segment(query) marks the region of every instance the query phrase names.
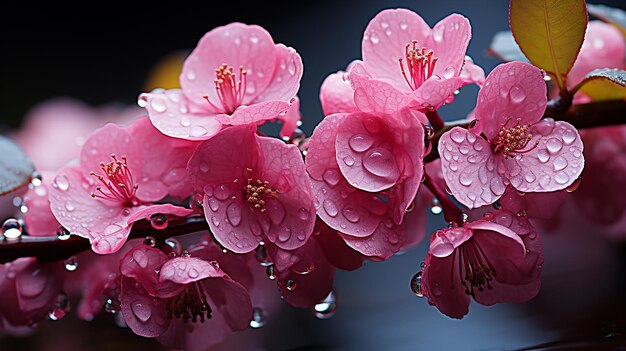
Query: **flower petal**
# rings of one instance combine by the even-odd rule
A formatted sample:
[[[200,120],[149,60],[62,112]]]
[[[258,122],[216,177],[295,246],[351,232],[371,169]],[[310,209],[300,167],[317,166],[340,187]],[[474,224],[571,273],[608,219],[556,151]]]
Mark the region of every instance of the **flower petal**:
[[[387,82],[374,79],[352,72],[350,75],[351,85],[354,90],[354,103],[360,111],[374,113],[380,112],[381,113],[391,114],[399,111],[404,107],[409,106],[413,101],[411,95],[399,90]]]
[[[469,208],[475,208],[495,202],[505,192],[505,186],[498,171],[500,159],[493,155],[490,144],[481,137],[475,135],[471,132],[459,127],[455,127],[442,135],[438,148],[441,158],[442,171],[448,187],[451,192],[458,201]]]
[[[80,164],[83,170],[85,170],[84,176],[88,177],[91,170],[97,174],[102,174],[100,163],[102,162],[107,163],[113,161],[112,155],[115,155],[119,161],[125,156],[127,159],[128,168],[135,179],[141,179],[142,175],[142,153],[140,147],[132,138],[126,129],[114,124],[110,123],[93,132],[85,142],[81,150],[80,157]]]
[[[168,301],[165,299],[155,298],[141,285],[136,283],[134,279],[122,277],[121,282],[120,302],[121,306],[121,312],[126,323],[135,334],[145,337],[157,337],[166,331],[169,325],[167,317],[167,305]]]
[[[265,101],[246,106],[241,106],[234,111],[231,115],[225,114],[219,114],[215,117],[218,122],[225,125],[240,125],[251,124],[255,125],[260,122],[276,118],[287,113],[290,106],[288,102],[282,101]]]
[[[506,175],[513,187],[520,191],[527,192],[548,192],[565,189],[573,183],[581,174],[584,166],[583,147],[582,141],[576,129],[567,122],[559,121],[544,121],[532,126],[529,132],[533,137],[530,143],[538,143],[534,149],[523,154],[519,157],[509,158],[504,161],[507,169]]]
[[[429,254],[424,261],[424,265],[421,282],[421,288],[424,296],[428,298],[429,304],[434,305],[437,309],[448,317],[460,319],[464,317],[468,312],[470,297],[465,292],[461,284],[460,275],[450,272],[456,272],[455,260],[453,255],[443,258],[439,258]]]
[[[488,76],[483,87],[479,91],[475,114],[476,118],[480,123],[488,140],[492,140],[503,126],[509,128],[515,125],[519,121],[520,125],[531,125],[537,122],[543,115],[547,102],[546,86],[541,71],[537,68],[529,64],[521,62],[511,62],[498,65]]]
[[[272,79],[264,90],[260,92],[259,96],[257,97],[256,101],[269,101],[278,100],[288,102],[295,97],[300,87],[300,83],[303,73],[303,65],[300,55],[293,48],[280,44],[276,44],[275,48],[276,56],[276,62]]]
[[[432,30],[432,36],[429,36],[425,46],[428,49],[434,51],[434,55],[437,59],[434,71],[434,74],[444,78],[449,78],[459,75],[464,62],[465,56],[469,42],[471,38],[471,26],[469,20],[460,14],[451,14],[437,23]]]
[[[343,78],[349,73],[342,71],[338,71],[327,76],[320,87],[320,100],[325,117],[326,116],[336,113],[343,113],[356,112],[357,108],[354,101],[354,92],[349,81]]]
[[[341,236],[348,246],[360,253],[371,258],[382,260],[387,259],[399,251],[403,246],[406,240],[407,232],[405,224],[396,224],[388,217],[383,219],[371,235],[364,237],[360,237],[339,232],[338,234]]]

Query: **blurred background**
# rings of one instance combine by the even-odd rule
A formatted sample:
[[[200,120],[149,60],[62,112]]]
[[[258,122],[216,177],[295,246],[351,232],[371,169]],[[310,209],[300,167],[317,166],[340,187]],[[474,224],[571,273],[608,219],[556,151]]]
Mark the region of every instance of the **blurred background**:
[[[508,29],[508,2],[503,0],[474,2],[457,0],[423,1],[334,1],[294,1],[219,2],[194,5],[177,2],[164,5],[145,3],[136,8],[96,3],[83,8],[49,10],[29,4],[30,8],[3,11],[4,16],[20,20],[13,23],[1,20],[0,91],[0,132],[19,128],[23,118],[34,105],[53,97],[72,97],[91,105],[134,105],[140,92],[157,87],[148,79],[157,67],[181,61],[204,33],[215,27],[236,21],[261,25],[271,33],[275,41],[295,48],[302,57],[305,69],[300,92],[304,131],[308,136],[323,117],[318,97],[320,84],[328,74],[344,69],[349,62],[359,57],[362,34],[368,22],[376,13],[385,8],[406,7],[418,12],[431,26],[454,11],[470,18],[473,34],[468,53],[487,73],[501,61],[486,54],[495,32]],[[218,350],[547,350],[590,349],[625,350],[626,292],[626,248],[624,241],[609,240],[582,218],[560,218],[558,230],[543,235],[545,259],[542,290],[535,300],[522,305],[504,304],[491,308],[472,304],[469,315],[461,321],[448,319],[409,290],[409,282],[425,255],[427,246],[423,245],[383,263],[369,262],[357,272],[338,272],[335,282],[340,305],[334,318],[317,321],[310,311],[286,307],[263,328],[233,335]],[[160,350],[158,342],[137,337],[128,329],[116,327],[112,315],[100,315],[92,322],[79,322],[71,315],[58,322],[44,322],[30,338],[0,338],[0,350]],[[452,104],[441,109],[446,120],[464,117],[474,106],[477,87],[464,87]],[[442,227],[442,218],[429,214],[429,231]],[[624,0],[600,2],[609,6],[626,8]]]

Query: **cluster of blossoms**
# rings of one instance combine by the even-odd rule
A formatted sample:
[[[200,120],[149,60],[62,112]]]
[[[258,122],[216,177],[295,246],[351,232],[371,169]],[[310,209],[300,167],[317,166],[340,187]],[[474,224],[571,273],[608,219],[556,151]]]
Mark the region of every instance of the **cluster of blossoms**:
[[[0,330],[25,333],[44,317],[59,319],[68,311],[68,295],[82,296],[77,308],[79,318],[90,320],[103,310],[114,313],[138,335],[153,338],[170,348],[203,349],[220,342],[230,332],[262,326],[281,299],[298,308],[313,308],[321,319],[331,316],[336,306],[333,280],[336,269],[357,270],[366,260],[381,261],[418,244],[425,238],[425,208],[438,203],[449,226],[433,233],[422,269],[412,280],[412,290],[448,316],[462,319],[472,298],[482,305],[526,301],[538,294],[543,260],[540,236],[533,219],[551,217],[578,183],[587,159],[591,182],[583,182],[575,194],[582,211],[610,226],[624,228],[626,202],[617,194],[609,210],[600,206],[597,194],[607,184],[624,183],[626,135],[622,126],[580,133],[571,124],[545,117],[549,94],[542,70],[524,62],[499,64],[488,76],[465,54],[472,34],[468,19],[453,13],[431,28],[416,13],[402,9],[381,11],[367,26],[362,40],[362,58],[326,78],[319,93],[325,117],[307,140],[298,128],[300,119],[298,92],[303,71],[302,59],[294,49],[278,43],[261,27],[234,23],[209,31],[185,61],[180,78],[180,89],[159,89],[140,95],[138,103],[144,110],[131,109],[89,135],[90,131],[114,114],[58,102],[41,108],[37,113],[64,119],[66,138],[44,139],[33,126],[14,136],[34,161],[43,177],[22,196],[23,220],[29,236],[81,237],[89,240],[92,249],[59,263],[44,263],[28,257],[0,265]],[[619,32],[604,23],[591,23],[581,53],[567,80],[573,87],[593,68],[624,68],[624,42]],[[452,101],[460,88],[470,83],[480,86],[476,107],[466,124],[447,129],[436,110]],[[258,129],[264,122],[281,122],[280,138],[267,136]],[[200,223],[181,236],[167,235],[170,228]],[[610,51],[596,60],[598,39]],[[55,159],[37,153],[53,144]],[[590,100],[580,92],[574,101]],[[467,208],[461,210],[449,195]],[[71,140],[60,146],[55,140]]]

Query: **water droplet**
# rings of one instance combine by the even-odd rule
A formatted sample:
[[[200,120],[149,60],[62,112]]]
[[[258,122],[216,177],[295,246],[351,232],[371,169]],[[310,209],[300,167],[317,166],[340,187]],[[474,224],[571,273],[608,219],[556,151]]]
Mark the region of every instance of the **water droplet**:
[[[157,112],[161,113],[166,111],[167,107],[163,100],[159,97],[154,97],[150,102],[150,106]]]
[[[66,270],[71,272],[76,270],[78,267],[78,262],[76,257],[75,256],[71,256],[64,261],[65,268]]]
[[[443,38],[444,26],[440,25],[439,25],[435,27],[432,34],[433,34],[433,39],[437,42],[441,42]]]
[[[545,163],[549,160],[550,156],[546,150],[544,149],[539,149],[537,153],[537,157],[540,162]]]
[[[253,314],[252,319],[249,324],[251,328],[256,329],[260,328],[264,326],[266,322],[265,319],[265,313],[261,308],[255,307],[253,310]]]
[[[184,127],[189,127],[191,124],[191,122],[189,118],[184,116],[180,118],[180,125]]]
[[[396,164],[395,159],[392,153],[388,149],[379,147],[373,149],[368,152],[363,159],[363,165],[366,170],[375,175],[382,177],[386,177],[392,175],[396,168]]]
[[[304,208],[300,208],[298,211],[298,216],[301,220],[305,221],[309,219],[310,218],[310,214],[308,210]]]
[[[455,76],[456,72],[455,68],[451,66],[447,66],[449,67],[446,67],[443,73],[443,77],[446,79],[449,79]]]
[[[214,191],[214,195],[217,199],[221,200],[225,200],[229,198],[231,194],[231,192],[229,188],[226,184],[221,184],[215,188]]]
[[[294,291],[296,289],[297,285],[298,284],[294,281],[290,279],[288,280],[287,280],[285,285],[287,290],[292,291]]]
[[[370,41],[374,44],[378,44],[379,42],[379,38],[375,35],[371,35],[370,37]]]
[[[525,92],[521,87],[517,86],[513,86],[509,91],[509,96],[512,102],[515,103],[520,103],[525,100],[526,96]]]
[[[465,171],[460,174],[459,179],[460,183],[465,186],[470,186],[473,182],[473,174],[474,173]]]
[[[72,212],[70,211],[74,211],[75,207],[74,206],[71,202],[67,201],[69,202],[66,202],[65,206],[66,210]]]
[[[146,94],[140,94],[139,98],[138,96],[137,105],[141,108],[145,108],[147,105],[147,99],[148,99]]]
[[[2,227],[2,233],[6,239],[15,239],[19,238],[22,234],[22,226],[18,220],[14,218],[8,218],[3,222]]]
[[[565,172],[559,172],[554,176],[554,180],[559,184],[564,184],[568,182],[570,178],[569,177]]]
[[[327,214],[332,217],[336,217],[338,213],[338,211],[337,207],[333,201],[329,199],[325,199],[323,202],[323,207]]]
[[[561,150],[562,148],[562,141],[556,138],[551,138],[547,141],[546,145],[547,149],[552,153],[555,153]]]
[[[277,277],[273,264],[266,267],[266,273],[269,279],[271,280],[275,280]]]
[[[563,133],[562,137],[564,142],[568,145],[572,143],[573,143],[576,138],[577,134],[573,130],[567,129],[563,132]]]
[[[291,75],[295,75],[296,71],[296,69],[295,65],[293,61],[291,61],[288,66],[288,70]]]
[[[107,298],[109,299],[105,300],[104,307],[105,312],[108,313],[114,314],[117,313],[116,303],[111,298]]]
[[[42,183],[42,174],[36,171],[31,174],[31,182],[32,186],[37,187],[41,185]]]
[[[150,307],[145,304],[138,302],[136,302],[131,305],[131,309],[133,313],[137,318],[139,320],[144,323],[146,322],[151,318],[152,314]]]
[[[62,319],[70,310],[70,304],[69,299],[66,293],[62,292],[57,295],[54,303],[52,309],[48,313],[48,319],[52,321],[56,321]]]
[[[161,213],[155,213],[150,216],[150,223],[153,228],[158,230],[162,230],[168,227],[168,219],[166,215]]]
[[[28,213],[28,211],[29,209],[27,204],[26,203],[22,203],[21,205],[20,203],[19,209],[20,213],[24,214]]]
[[[422,273],[423,272],[419,271],[412,277],[410,283],[410,287],[412,291],[415,295],[419,297],[423,297],[424,296],[422,291],[421,284],[422,277]]]
[[[143,241],[144,245],[146,245],[150,247],[154,247],[156,245],[156,241],[154,237],[150,236],[146,236]]]
[[[323,178],[325,182],[331,186],[336,186],[339,182],[341,177],[339,172],[335,169],[329,169],[324,172],[324,173],[322,177]]]
[[[62,240],[66,240],[70,238],[71,235],[69,231],[64,227],[63,226],[59,226],[56,231],[56,232],[58,239]]]
[[[279,232],[278,240],[282,242],[285,242],[290,239],[292,233],[291,229],[287,227],[283,227]]]
[[[464,142],[465,138],[465,137],[464,133],[458,130],[453,130],[455,131],[452,131],[450,136],[453,141],[460,144],[460,143]]]
[[[242,217],[241,210],[239,206],[235,203],[231,203],[227,208],[227,212],[226,214],[228,219],[232,226],[236,227],[240,224]]]
[[[407,23],[403,22],[400,23],[400,27],[402,30],[406,30],[408,27]]]
[[[348,208],[344,208],[342,211],[343,216],[349,221],[353,223],[355,223],[359,221],[360,217],[358,211],[355,209],[347,207]]]
[[[347,166],[351,166],[350,167],[354,165],[354,160],[351,156],[347,156],[343,158],[343,161]]]
[[[188,69],[187,72],[186,76],[188,80],[192,81],[196,79],[196,74],[194,70],[192,69]]]
[[[436,215],[437,215],[441,214],[443,210],[438,199],[434,198],[433,198],[431,202],[431,212]]]
[[[174,238],[169,238],[164,241],[164,242],[169,248],[170,251],[169,254],[173,254],[172,257],[180,256],[182,249],[182,247],[180,243]]]
[[[65,191],[69,189],[69,182],[67,178],[64,174],[59,174],[55,179],[54,183],[60,190]]]
[[[563,157],[562,156],[558,156],[554,161],[553,166],[554,164],[554,169],[555,171],[559,171],[565,168],[568,164],[567,160]]]
[[[372,145],[374,141],[369,135],[358,134],[353,136],[349,139],[349,144],[350,148],[356,152],[363,152],[370,148]]]
[[[206,128],[202,126],[201,126],[198,125],[194,126],[190,129],[189,134],[192,137],[200,137],[207,134],[208,132]]]
[[[331,290],[325,299],[318,303],[313,307],[313,311],[316,318],[321,319],[326,319],[330,318],[334,315],[337,308],[337,300],[335,292]]]

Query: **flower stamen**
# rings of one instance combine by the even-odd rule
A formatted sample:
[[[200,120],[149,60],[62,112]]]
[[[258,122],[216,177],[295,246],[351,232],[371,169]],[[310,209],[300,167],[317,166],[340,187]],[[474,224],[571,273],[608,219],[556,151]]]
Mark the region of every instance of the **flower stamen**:
[[[516,124],[510,128],[506,128],[505,126],[511,118],[504,123],[493,141],[493,148],[494,152],[501,152],[505,158],[513,157],[519,155],[530,152],[538,146],[538,141],[533,144],[529,149],[525,149],[530,143],[533,136],[532,134],[528,132],[530,125],[520,125],[521,119],[518,118]]]
[[[236,80],[236,76],[231,66],[230,68],[227,64],[223,64],[214,70],[216,75],[215,86],[217,96],[223,108],[218,107],[209,100],[208,96],[204,96],[204,99],[210,104],[212,108],[218,111],[222,111],[228,114],[233,113],[238,107],[242,105],[246,90],[246,78],[247,72],[242,65],[239,69],[239,81]]]
[[[248,178],[246,184],[244,188],[246,202],[251,206],[251,208],[259,210],[261,213],[266,211],[265,205],[267,198],[277,198],[279,194],[278,190],[270,187],[269,182],[270,181]],[[252,171],[249,167],[247,170],[249,175]]]
[[[402,75],[409,86],[412,90],[416,90],[429,78],[433,75],[434,70],[437,59],[434,56],[434,52],[423,47],[421,49],[417,48],[417,41],[413,39],[412,45],[407,43],[405,47],[405,55],[407,70],[404,69],[403,58],[399,58],[399,62]]]
[[[484,291],[484,285],[489,289],[493,289],[491,282],[497,274],[496,270],[478,243],[474,240],[470,239],[455,251],[453,258],[452,270],[454,271],[454,260],[457,260],[458,254],[458,272],[461,283],[467,295],[474,296],[477,289],[480,292]],[[454,279],[452,279],[452,284],[454,284]]]
[[[127,160],[126,156],[122,156],[119,161],[114,153],[110,157],[114,160],[107,163],[103,162],[100,163],[101,172],[105,175],[97,174],[93,171],[88,174],[97,178],[102,185],[96,186],[95,191],[90,195],[94,198],[111,201],[133,206],[138,205],[138,201],[135,196],[139,185],[135,183],[131,172],[128,168]]]
[[[182,319],[186,324],[190,319],[192,323],[196,323],[199,317],[201,323],[203,323],[207,320],[212,318],[212,310],[207,301],[205,291],[196,281],[176,296],[169,299],[167,303],[168,319]]]

